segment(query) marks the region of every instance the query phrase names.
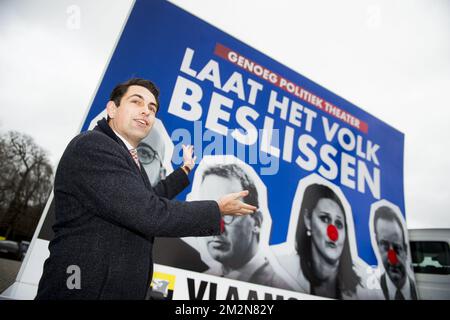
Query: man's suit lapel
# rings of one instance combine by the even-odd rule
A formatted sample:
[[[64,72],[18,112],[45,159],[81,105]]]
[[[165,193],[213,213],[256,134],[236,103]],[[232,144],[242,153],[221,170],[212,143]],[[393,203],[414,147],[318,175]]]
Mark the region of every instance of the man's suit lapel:
[[[129,152],[128,148],[127,147],[124,143],[114,132],[110,127],[107,122],[105,118],[103,118],[97,122],[97,126],[93,129],[102,132],[118,143],[127,153],[131,160],[133,168],[139,172],[140,173],[145,185],[147,189],[152,190],[151,185],[149,179],[143,166],[141,162],[140,165],[140,169],[137,165]]]
[[[151,184],[149,180],[148,176],[141,162],[140,165],[140,171],[144,181],[146,188],[150,190],[152,189]]]
[[[414,300],[418,300],[416,289],[416,287],[414,283],[412,278],[410,277],[409,277],[411,293],[411,299]]]
[[[386,274],[383,274],[381,277],[380,281],[380,285],[382,289],[382,291],[384,295],[386,300],[389,300],[389,293],[387,287],[386,278]]]

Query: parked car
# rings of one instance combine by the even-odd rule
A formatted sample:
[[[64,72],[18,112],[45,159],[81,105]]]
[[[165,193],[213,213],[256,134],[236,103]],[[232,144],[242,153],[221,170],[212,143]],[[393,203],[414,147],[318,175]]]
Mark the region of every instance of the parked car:
[[[19,244],[19,248],[21,256],[21,262],[24,259],[30,244],[30,242],[28,241],[21,241]]]
[[[11,259],[21,261],[24,259],[30,243],[29,241],[22,241],[18,242],[9,240],[0,240],[0,258]]]
[[[411,246],[412,261],[416,280],[417,288],[420,299],[450,299],[450,229],[411,229],[409,232],[409,238]]]

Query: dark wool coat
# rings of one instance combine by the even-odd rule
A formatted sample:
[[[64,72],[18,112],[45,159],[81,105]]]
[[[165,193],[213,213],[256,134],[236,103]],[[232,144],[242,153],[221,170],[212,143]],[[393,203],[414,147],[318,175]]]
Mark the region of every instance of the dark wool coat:
[[[153,188],[141,164],[141,171],[132,158],[123,142],[117,137],[104,119],[99,121],[94,130],[79,134],[68,145],[59,163],[55,178],[54,191],[55,211],[54,238],[49,245],[50,255],[45,264],[36,299],[145,299],[153,274],[152,247],[155,236],[172,237],[219,235],[221,215],[216,201],[200,201],[184,202],[171,200],[189,184],[189,179],[180,167]],[[68,289],[67,283],[70,276],[74,274],[70,266],[78,266],[80,271],[80,289]]]

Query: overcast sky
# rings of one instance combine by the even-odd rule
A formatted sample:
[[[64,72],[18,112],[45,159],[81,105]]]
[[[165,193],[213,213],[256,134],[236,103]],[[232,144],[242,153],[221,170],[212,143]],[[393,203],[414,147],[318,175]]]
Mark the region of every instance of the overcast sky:
[[[448,147],[450,118],[450,0],[420,0],[385,1],[363,0],[341,1],[283,1],[253,0],[249,1],[171,0],[176,4],[355,104],[405,134],[405,196],[408,227],[450,227],[449,207],[450,203],[450,154]],[[1,0],[0,8],[0,132],[15,130],[29,134],[50,153],[52,163],[56,165],[67,143],[79,130],[92,97],[95,92],[126,17],[132,1],[78,1],[23,1]],[[73,19],[75,12],[80,12],[79,26]]]

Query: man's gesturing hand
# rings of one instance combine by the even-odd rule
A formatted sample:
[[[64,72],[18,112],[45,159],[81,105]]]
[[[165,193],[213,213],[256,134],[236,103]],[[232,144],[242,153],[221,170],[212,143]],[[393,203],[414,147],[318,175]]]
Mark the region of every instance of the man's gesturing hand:
[[[249,194],[248,189],[240,192],[228,194],[222,197],[217,201],[222,215],[228,215],[239,216],[254,213],[257,207],[247,204],[238,199],[245,197]]]
[[[187,145],[182,144],[183,156],[183,165],[186,166],[191,170],[194,168],[196,159],[198,157],[194,156],[193,158],[193,146],[191,145]]]

